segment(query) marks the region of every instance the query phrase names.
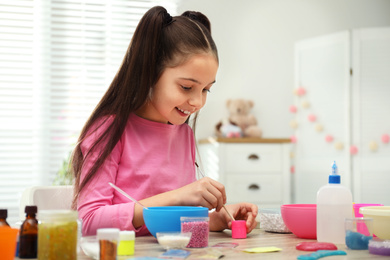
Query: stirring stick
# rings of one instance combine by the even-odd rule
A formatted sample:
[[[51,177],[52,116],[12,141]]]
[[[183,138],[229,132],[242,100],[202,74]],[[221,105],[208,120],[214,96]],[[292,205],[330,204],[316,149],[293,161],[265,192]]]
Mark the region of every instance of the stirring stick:
[[[232,216],[225,206],[224,204],[223,207],[229,216],[234,222],[235,220],[233,216]]]
[[[196,161],[195,164],[202,176],[202,178],[206,176],[205,175],[197,163]],[[230,218],[234,221],[236,220],[234,218],[226,208],[224,204],[223,207],[226,211]]]
[[[147,209],[148,208],[141,203],[135,199],[133,198],[121,189],[112,183],[110,181],[109,184],[111,186],[120,193],[127,198],[141,206],[142,206],[142,207]]]

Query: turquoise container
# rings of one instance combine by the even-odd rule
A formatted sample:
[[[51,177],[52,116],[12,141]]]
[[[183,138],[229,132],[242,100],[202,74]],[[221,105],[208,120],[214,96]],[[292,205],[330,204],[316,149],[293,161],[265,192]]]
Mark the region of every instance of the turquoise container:
[[[208,208],[203,207],[187,206],[165,206],[163,207],[149,207],[143,209],[143,216],[146,226],[151,234],[155,237],[157,232],[170,232],[174,231],[181,232],[181,224],[180,217],[208,217]]]

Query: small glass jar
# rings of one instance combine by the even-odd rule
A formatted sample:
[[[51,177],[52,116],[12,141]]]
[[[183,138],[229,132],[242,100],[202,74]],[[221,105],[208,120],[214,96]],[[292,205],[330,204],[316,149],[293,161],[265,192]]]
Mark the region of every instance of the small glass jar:
[[[373,219],[371,218],[357,217],[359,218],[345,218],[345,241],[346,245],[349,249],[358,250],[367,250],[369,242],[373,237],[372,230]]]
[[[65,210],[40,210],[38,213],[38,218],[40,222],[38,226],[38,260],[72,259],[77,260],[77,245],[78,225],[77,221],[78,215],[77,211]]]
[[[119,235],[118,256],[127,256],[134,255],[135,236],[135,232],[133,231],[121,231],[120,230]]]
[[[22,224],[20,228],[19,239],[19,250],[18,254],[19,258],[23,259],[28,258],[37,258],[37,252],[38,230],[38,221],[36,218],[36,214],[38,210],[36,205],[28,205],[25,207],[26,219]]]
[[[97,239],[99,242],[99,259],[102,260],[116,260],[117,258],[117,251],[119,238],[119,234],[120,230],[116,228],[99,228],[101,229],[97,229]]]
[[[182,217],[180,218],[181,224],[181,232],[185,233],[187,232],[191,232],[192,234],[190,241],[187,246],[187,248],[201,248],[208,247],[209,229],[209,217]]]

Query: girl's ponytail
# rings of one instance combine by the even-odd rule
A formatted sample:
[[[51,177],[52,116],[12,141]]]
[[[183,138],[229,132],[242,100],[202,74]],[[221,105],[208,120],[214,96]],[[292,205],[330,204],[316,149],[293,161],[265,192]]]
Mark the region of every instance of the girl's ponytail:
[[[164,24],[162,25],[167,26],[171,24],[171,23],[175,21],[175,19],[174,21],[172,17],[167,11],[164,15],[163,22]]]
[[[186,11],[180,16],[182,16],[186,17],[190,19],[198,22],[205,26],[210,33],[211,33],[211,25],[209,20],[203,13],[194,11]]]
[[[129,51],[127,53],[127,58],[129,61],[130,70],[132,75],[138,75],[134,78],[141,80],[135,83],[138,85],[152,87],[156,82],[160,72],[158,66],[161,62],[160,51],[163,34],[163,28],[173,22],[172,18],[165,8],[158,6],[149,10],[140,21],[138,26],[133,36]]]

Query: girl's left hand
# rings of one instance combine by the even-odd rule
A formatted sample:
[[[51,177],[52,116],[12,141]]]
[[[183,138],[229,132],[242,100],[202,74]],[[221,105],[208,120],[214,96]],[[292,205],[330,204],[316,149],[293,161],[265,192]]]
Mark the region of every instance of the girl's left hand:
[[[229,212],[234,218],[236,220],[246,220],[247,233],[249,233],[255,228],[257,224],[256,217],[258,213],[258,206],[251,203],[237,203],[239,204],[224,205]],[[227,228],[231,229],[232,220],[225,210],[226,209],[221,209],[219,212],[215,211],[210,214],[210,231],[221,231]]]

